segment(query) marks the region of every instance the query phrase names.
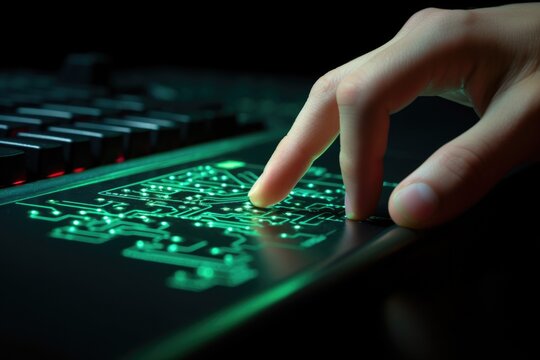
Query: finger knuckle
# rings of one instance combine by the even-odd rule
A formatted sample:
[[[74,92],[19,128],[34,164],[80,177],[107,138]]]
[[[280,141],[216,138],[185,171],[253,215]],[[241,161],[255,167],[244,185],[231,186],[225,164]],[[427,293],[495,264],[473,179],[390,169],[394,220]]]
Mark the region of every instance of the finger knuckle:
[[[480,180],[480,178],[486,175],[485,172],[486,169],[485,162],[478,153],[479,152],[468,146],[462,145],[454,145],[443,147],[439,153],[439,162],[446,171],[446,173],[461,182],[467,182]]]
[[[329,94],[333,94],[336,88],[337,84],[337,76],[335,70],[332,70],[327,73],[319,78],[314,84],[311,89],[309,96],[317,98],[323,98],[329,96]]]
[[[474,33],[471,28],[477,21],[478,16],[475,11],[467,10],[452,10],[433,8],[426,8],[414,14],[408,21],[406,26],[411,26],[414,24],[420,24],[424,32],[433,39],[434,43],[443,45],[456,43],[461,44],[470,38]]]

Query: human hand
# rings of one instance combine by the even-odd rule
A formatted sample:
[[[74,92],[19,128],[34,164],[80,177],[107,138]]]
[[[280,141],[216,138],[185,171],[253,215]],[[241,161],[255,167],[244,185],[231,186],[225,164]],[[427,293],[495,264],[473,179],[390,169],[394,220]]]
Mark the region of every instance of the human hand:
[[[507,173],[514,167],[540,158],[540,2],[471,10],[452,10],[426,9],[412,16],[395,37],[383,46],[327,73],[315,83],[304,106],[289,132],[280,142],[266,166],[264,171],[249,193],[252,203],[261,207],[267,207],[284,199],[318,156],[340,135],[340,164],[346,191],[345,207],[348,219],[365,219],[374,210],[381,191],[384,153],[386,149],[390,114],[403,108],[420,95],[438,95],[473,107],[481,118],[477,124],[439,149],[396,187],[389,200],[389,209],[392,219],[399,225],[416,228],[430,227],[451,219],[474,204]]]

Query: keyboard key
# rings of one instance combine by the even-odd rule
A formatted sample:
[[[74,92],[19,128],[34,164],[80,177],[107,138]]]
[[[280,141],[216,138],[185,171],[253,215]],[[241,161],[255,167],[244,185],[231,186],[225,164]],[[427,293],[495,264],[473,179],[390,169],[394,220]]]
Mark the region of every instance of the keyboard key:
[[[46,131],[44,132],[19,132],[18,137],[45,141],[62,144],[64,152],[64,160],[66,164],[66,169],[73,172],[80,172],[91,167],[93,164],[93,158],[91,144],[91,140],[89,137],[70,134],[55,133]]]
[[[103,130],[94,130],[82,129],[67,125],[65,126],[52,126],[47,129],[53,133],[70,134],[89,137],[91,140],[92,151],[94,159],[94,163],[97,165],[101,165],[122,162],[126,159],[123,152],[123,138],[121,134]]]
[[[167,120],[149,119],[142,121],[126,119],[105,118],[102,123],[111,125],[131,127],[150,130],[151,141],[152,147],[152,151],[157,152],[169,150],[179,147],[183,144],[181,128],[176,124]]]
[[[104,115],[104,111],[101,109],[93,107],[64,104],[47,103],[42,106],[43,108],[47,109],[63,111],[68,112],[75,115],[77,119],[93,119],[98,118]]]
[[[26,180],[26,156],[24,151],[18,149],[5,147],[0,147],[0,170],[0,187],[4,187],[23,184]]]
[[[13,148],[15,149],[25,151],[26,166],[27,172],[30,178],[35,179],[50,178],[59,176],[65,173],[63,150],[61,145],[48,142],[44,142],[36,140],[16,138],[0,138],[0,146]]]
[[[74,126],[79,128],[93,130],[103,130],[122,134],[123,138],[123,143],[124,153],[127,158],[132,158],[146,155],[151,152],[151,130],[138,128],[91,122],[75,122]]]
[[[28,130],[28,126],[20,124],[15,123],[3,122],[0,121],[0,137],[11,137],[16,136],[19,132]]]
[[[97,98],[93,103],[94,107],[111,110],[115,110],[123,113],[140,112],[145,111],[145,104],[141,102],[133,100],[114,99],[108,98]]]
[[[50,109],[37,108],[27,107],[19,107],[16,112],[22,115],[35,117],[42,118],[40,117],[51,118],[55,118],[63,120],[62,123],[67,123],[72,120],[73,116],[70,112],[63,111]]]
[[[44,118],[30,117],[14,115],[0,115],[0,122],[17,124],[25,126],[32,130],[45,130],[49,126],[62,124],[64,120],[56,118]]]

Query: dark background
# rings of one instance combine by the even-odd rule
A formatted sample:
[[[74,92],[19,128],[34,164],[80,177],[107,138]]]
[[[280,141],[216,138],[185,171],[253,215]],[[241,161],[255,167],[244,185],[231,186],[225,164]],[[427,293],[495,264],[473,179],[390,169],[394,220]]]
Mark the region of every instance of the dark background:
[[[3,35],[0,68],[30,67],[48,70],[58,68],[66,54],[73,52],[99,51],[110,55],[115,67],[158,65],[169,65],[279,74],[296,74],[314,78],[388,41],[413,13],[426,7],[455,8],[471,8],[501,4],[501,1],[398,1],[398,5],[390,5],[386,2],[365,3],[354,10],[344,2],[327,2],[325,6],[295,4],[264,1],[236,8],[228,2],[226,6],[203,3],[198,6],[181,2],[165,5],[151,2],[133,3],[124,6],[84,2],[78,2],[59,8],[29,6],[18,9],[4,9],[0,29]]]

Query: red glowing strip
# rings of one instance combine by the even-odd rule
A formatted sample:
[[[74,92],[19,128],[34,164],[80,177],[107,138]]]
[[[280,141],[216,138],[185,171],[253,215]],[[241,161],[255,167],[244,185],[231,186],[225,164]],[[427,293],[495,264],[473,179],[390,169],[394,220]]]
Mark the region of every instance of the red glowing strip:
[[[122,154],[120,154],[115,160],[116,163],[120,163],[125,161],[125,156]]]
[[[17,186],[15,185],[20,185],[26,182],[24,181],[26,180],[18,180],[13,182],[12,181],[12,185]]]
[[[47,176],[48,178],[52,178],[61,176],[65,174],[65,171],[60,171],[52,173]]]
[[[83,167],[76,167],[78,168],[74,168],[73,171],[75,173],[79,173],[84,171],[86,169]]]

